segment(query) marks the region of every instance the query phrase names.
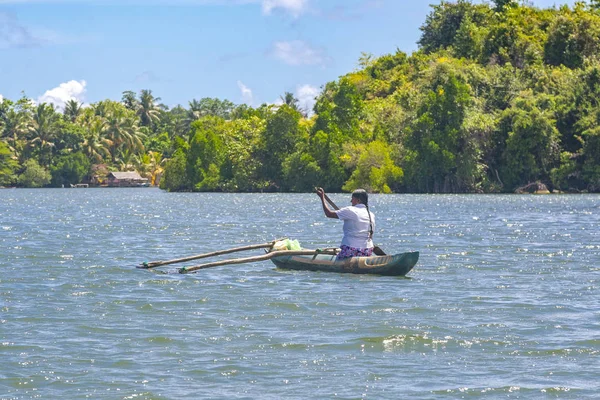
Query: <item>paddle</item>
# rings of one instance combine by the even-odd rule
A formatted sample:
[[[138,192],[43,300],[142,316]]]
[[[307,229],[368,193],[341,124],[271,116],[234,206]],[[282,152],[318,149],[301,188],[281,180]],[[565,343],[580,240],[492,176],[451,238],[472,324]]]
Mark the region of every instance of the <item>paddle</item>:
[[[378,246],[374,246],[373,250],[374,254],[378,255],[379,256],[383,256],[387,254]],[[327,202],[335,209],[333,210],[339,210],[339,208],[324,192],[324,197]],[[315,187],[315,191],[319,188]]]
[[[327,202],[335,209],[333,210],[339,210],[339,208],[324,192],[324,197]]]
[[[188,261],[198,259],[227,254],[240,251],[263,248],[272,248],[275,243],[279,241],[286,239],[282,238],[270,242],[239,247],[207,253],[171,260],[163,261],[145,262],[136,267],[137,268],[148,269],[166,265]]]

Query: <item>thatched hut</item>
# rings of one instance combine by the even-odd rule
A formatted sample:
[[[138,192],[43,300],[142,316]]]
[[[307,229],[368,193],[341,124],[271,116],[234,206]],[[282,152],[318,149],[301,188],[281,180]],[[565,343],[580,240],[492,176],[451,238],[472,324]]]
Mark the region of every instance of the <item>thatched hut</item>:
[[[140,176],[138,172],[132,171],[125,172],[110,172],[107,176],[106,180],[106,184],[110,187],[128,187],[149,186],[148,179]]]

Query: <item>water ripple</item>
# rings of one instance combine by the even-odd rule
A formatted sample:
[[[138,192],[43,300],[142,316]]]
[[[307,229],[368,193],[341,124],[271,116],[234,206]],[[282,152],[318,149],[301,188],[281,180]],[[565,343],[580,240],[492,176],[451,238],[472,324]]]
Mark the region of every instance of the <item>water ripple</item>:
[[[409,279],[278,270],[269,262],[224,266],[189,275],[157,274],[134,268],[144,261],[168,259],[287,237],[297,239],[306,247],[336,247],[341,235],[341,223],[326,219],[314,194],[276,194],[166,193],[155,189],[0,190],[0,352],[0,399],[60,398],[179,399],[412,398],[596,398],[598,391],[600,340],[598,261],[600,257],[600,196],[373,195],[371,201],[377,217],[376,243],[388,251],[421,250],[421,258]],[[348,204],[348,194],[330,195],[339,204]],[[163,270],[176,272],[177,264]]]

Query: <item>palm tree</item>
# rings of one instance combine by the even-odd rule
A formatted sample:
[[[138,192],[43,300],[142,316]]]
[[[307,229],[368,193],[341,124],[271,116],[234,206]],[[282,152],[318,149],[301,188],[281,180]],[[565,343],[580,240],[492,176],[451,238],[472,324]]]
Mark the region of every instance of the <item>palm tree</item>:
[[[40,103],[34,110],[32,123],[28,130],[31,136],[30,146],[39,150],[40,154],[40,164],[48,166],[50,163],[52,156],[52,150],[55,145],[54,141],[56,138],[58,117],[60,116],[56,112],[54,106],[50,104]]]
[[[112,161],[115,162],[117,158],[117,152],[123,143],[128,143],[130,139],[130,134],[126,126],[126,119],[125,114],[116,110],[114,110],[108,114],[104,120],[106,124],[105,135],[111,142],[110,150]]]
[[[194,99],[187,104],[189,104],[188,119],[190,124],[196,120],[200,119],[203,115],[203,108],[202,104],[198,100]]]
[[[123,105],[130,110],[135,111],[138,109],[139,104],[134,91],[124,91],[123,93],[121,103],[122,101]]]
[[[111,102],[108,100],[104,100],[93,104],[91,108],[96,116],[105,117],[107,116],[110,111],[111,106]]]
[[[161,99],[158,97],[154,97],[151,90],[142,90],[140,93],[140,97],[138,106],[137,113],[140,118],[142,126],[152,127],[159,120],[160,114],[160,109],[156,103]]]
[[[111,153],[113,162],[116,162],[119,152],[139,153],[144,151],[143,140],[146,136],[140,127],[138,122],[138,118],[120,105],[113,107],[106,115],[106,136],[111,142]],[[148,129],[144,127],[142,129]]]
[[[162,153],[158,152],[149,151],[148,153],[134,156],[133,158],[136,171],[138,171],[142,177],[149,178],[151,185],[156,185],[158,179],[164,170],[162,166],[167,160],[162,158]]]
[[[149,177],[149,161],[150,159],[148,154],[140,154],[138,155],[134,155],[133,158],[133,166],[136,172],[137,171],[140,175],[141,176],[147,178]]]
[[[125,120],[125,125],[129,133],[128,141],[127,145],[133,152],[142,153],[145,149],[143,144],[143,140],[148,136],[148,127],[140,127],[136,118],[130,117]]]
[[[148,154],[150,158],[150,162],[151,184],[156,185],[160,177],[164,170],[163,166],[168,160],[162,156],[162,153],[158,152],[149,151]]]
[[[189,111],[182,107],[183,106],[178,105],[169,111],[167,115],[170,121],[170,129],[168,129],[170,140],[177,136],[181,137],[186,136],[190,128]]]
[[[116,161],[118,162],[120,172],[121,171],[127,171],[136,170],[136,168],[133,164],[136,158],[129,148],[122,148],[118,156]]]
[[[25,137],[27,132],[29,131],[29,125],[28,116],[26,113],[17,111],[12,107],[1,116],[1,123],[3,127],[1,138],[5,139],[5,140],[13,154],[18,157],[22,154],[26,141]]]
[[[301,114],[302,114],[303,117],[307,118],[308,113],[306,109],[300,107],[299,100],[290,92],[284,92],[284,96],[279,96],[283,103],[284,104],[290,107]]]
[[[235,107],[233,103],[227,100],[222,100],[215,98],[210,98],[206,97],[199,101],[195,99],[189,102],[189,117],[192,122],[204,116],[208,115],[217,116],[227,120],[231,119],[231,114]]]
[[[110,157],[110,153],[109,149],[112,143],[109,139],[105,137],[106,131],[106,123],[102,118],[96,117],[87,128],[86,137],[82,145],[82,152],[87,155],[89,159],[97,163],[102,163],[105,157]]]
[[[360,69],[364,69],[370,66],[373,62],[373,56],[371,53],[361,52],[361,55],[358,62]]]
[[[77,101],[78,100],[72,99],[66,103],[63,114],[70,122],[74,122],[81,113],[82,111],[82,104]]]
[[[279,96],[283,103],[289,106],[295,110],[300,112],[299,105],[299,100],[295,97],[293,93],[289,92],[284,92],[284,96]]]

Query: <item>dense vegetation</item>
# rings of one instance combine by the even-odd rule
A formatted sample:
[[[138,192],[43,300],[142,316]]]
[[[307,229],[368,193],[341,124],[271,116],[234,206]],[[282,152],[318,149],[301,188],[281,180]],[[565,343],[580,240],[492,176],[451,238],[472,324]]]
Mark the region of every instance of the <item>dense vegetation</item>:
[[[34,187],[75,183],[116,170],[136,170],[156,182],[159,175],[161,188],[173,191],[310,191],[317,184],[332,192],[363,187],[375,192],[416,192],[435,193],[512,192],[518,186],[537,181],[557,190],[600,192],[600,2],[577,3],[574,7],[540,9],[516,1],[497,0],[490,4],[474,4],[464,0],[436,4],[424,22],[418,51],[409,56],[400,51],[377,58],[364,53],[357,70],[325,85],[310,118],[290,93],[284,93],[282,106],[265,105],[255,108],[209,97],[168,110],[149,90],[123,93],[121,102],[106,100],[85,107],[72,100],[61,113],[50,104],[35,104],[25,97],[15,102],[5,100],[0,105],[0,184]]]

